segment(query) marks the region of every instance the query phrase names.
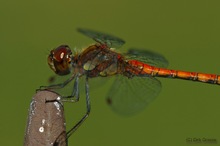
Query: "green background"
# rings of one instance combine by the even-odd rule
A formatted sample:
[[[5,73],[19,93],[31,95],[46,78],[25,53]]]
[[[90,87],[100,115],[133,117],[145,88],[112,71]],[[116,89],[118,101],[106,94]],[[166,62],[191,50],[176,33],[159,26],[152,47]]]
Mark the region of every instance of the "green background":
[[[108,0],[110,1],[98,0],[88,1],[82,0],[41,0],[33,1],[27,0],[11,1],[1,0],[0,5],[0,41],[1,89],[0,95],[1,99],[0,112],[1,116],[0,125],[0,133],[1,145],[7,145],[12,146],[19,145],[23,145],[23,140],[28,110],[30,101],[36,89],[41,85],[45,85],[49,76],[54,73],[47,67],[46,58],[49,50],[56,47],[61,44],[67,44],[72,48],[76,47],[81,48],[93,43],[93,41],[76,32],[77,27],[89,28],[116,35],[127,41],[123,48],[133,47],[150,49],[164,55],[169,61],[169,68],[191,71],[220,74],[220,64],[219,60],[220,48],[220,2],[217,0],[187,0],[183,1],[171,0],[137,0],[133,1],[123,0]],[[210,138],[220,140],[220,120],[219,116],[220,104],[220,93],[219,86],[179,80],[165,79],[159,79],[162,83],[163,87],[162,91],[155,101],[151,103],[147,109],[135,116],[131,117],[126,117],[120,116],[111,111],[105,102],[106,85],[99,92],[91,93],[92,111],[89,118],[69,140],[69,145],[77,145],[81,146],[88,145],[95,146],[99,145],[112,146],[122,145],[131,146],[137,145],[162,146],[166,145],[175,146],[180,146],[189,145],[186,141],[187,138]],[[69,128],[85,113],[85,106],[83,96],[79,103],[73,104],[66,103],[65,111],[67,122],[67,128]]]

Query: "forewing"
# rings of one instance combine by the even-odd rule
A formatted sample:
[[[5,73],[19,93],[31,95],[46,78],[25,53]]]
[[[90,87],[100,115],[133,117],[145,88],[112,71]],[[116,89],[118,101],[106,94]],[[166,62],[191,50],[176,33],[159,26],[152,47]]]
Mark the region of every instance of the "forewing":
[[[117,37],[107,34],[91,30],[90,29],[78,28],[77,30],[81,33],[91,38],[97,42],[108,46],[110,48],[118,48],[122,46],[125,42],[125,41]]]

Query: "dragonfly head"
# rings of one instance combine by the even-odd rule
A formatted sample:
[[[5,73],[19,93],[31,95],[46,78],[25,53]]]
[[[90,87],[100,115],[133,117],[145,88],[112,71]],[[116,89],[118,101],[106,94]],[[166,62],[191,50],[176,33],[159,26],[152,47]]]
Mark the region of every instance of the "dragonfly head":
[[[70,73],[71,69],[72,53],[70,49],[67,45],[62,45],[57,48],[50,51],[50,53],[48,57],[48,64],[50,67],[56,74],[61,75],[66,75]]]

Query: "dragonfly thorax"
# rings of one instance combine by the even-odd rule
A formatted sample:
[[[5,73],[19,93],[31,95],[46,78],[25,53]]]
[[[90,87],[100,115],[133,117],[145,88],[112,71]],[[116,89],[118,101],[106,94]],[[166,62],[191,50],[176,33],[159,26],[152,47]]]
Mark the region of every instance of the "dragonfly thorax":
[[[94,44],[96,45],[92,45],[87,48],[79,55],[78,62],[78,68],[80,68],[84,71],[80,71],[84,73],[89,77],[106,76],[117,74],[119,68],[118,65],[118,53],[115,52],[106,46],[98,44]]]

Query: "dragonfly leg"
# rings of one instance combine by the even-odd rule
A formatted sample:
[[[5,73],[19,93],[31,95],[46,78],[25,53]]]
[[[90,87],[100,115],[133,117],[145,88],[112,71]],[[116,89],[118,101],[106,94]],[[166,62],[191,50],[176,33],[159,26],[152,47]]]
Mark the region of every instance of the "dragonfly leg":
[[[69,83],[75,78],[75,74],[73,75],[68,79],[62,83],[52,85],[46,86],[40,86],[40,88],[36,90],[36,91],[48,89],[59,89],[64,87]]]
[[[79,93],[79,77],[80,76],[76,75],[76,79],[75,80],[73,89],[71,95],[67,96],[62,96],[62,101],[65,102],[78,102],[79,100],[79,96],[80,98]]]
[[[78,129],[81,124],[82,126],[82,123],[86,120],[90,113],[91,108],[89,94],[89,90],[88,77],[86,77],[85,89],[86,91],[86,106],[87,110],[85,115],[82,117],[80,121],[78,121],[76,125],[67,132],[67,138],[68,138]]]

